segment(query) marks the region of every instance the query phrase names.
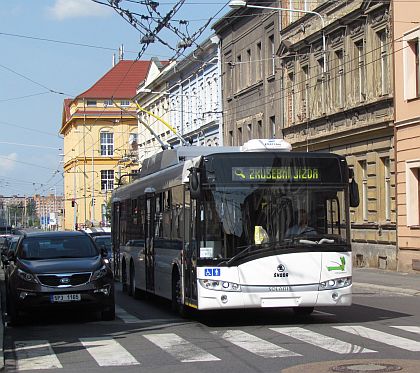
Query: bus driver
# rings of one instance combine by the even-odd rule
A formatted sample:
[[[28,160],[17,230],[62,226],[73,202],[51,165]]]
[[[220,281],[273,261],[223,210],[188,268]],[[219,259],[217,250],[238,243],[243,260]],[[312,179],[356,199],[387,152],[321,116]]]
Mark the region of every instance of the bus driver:
[[[296,224],[290,227],[286,232],[285,237],[289,238],[289,237],[293,236],[304,235],[316,235],[317,233],[315,229],[315,228],[309,226],[308,223],[308,215],[306,210],[304,209],[299,209],[298,214],[299,219],[298,220],[298,224]]]

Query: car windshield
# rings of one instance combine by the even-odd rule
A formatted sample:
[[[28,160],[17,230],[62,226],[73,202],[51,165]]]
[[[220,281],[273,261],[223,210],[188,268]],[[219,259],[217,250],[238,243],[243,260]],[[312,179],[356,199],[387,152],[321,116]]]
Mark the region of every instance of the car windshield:
[[[110,249],[112,244],[111,237],[102,237],[98,236],[100,237],[95,238],[95,241],[98,246],[105,245],[107,249]]]
[[[37,260],[44,259],[67,258],[76,258],[93,257],[98,255],[98,252],[96,248],[88,237],[75,237],[65,236],[63,237],[42,237],[36,238],[32,237],[24,239],[22,243],[22,249],[20,257],[23,259]]]

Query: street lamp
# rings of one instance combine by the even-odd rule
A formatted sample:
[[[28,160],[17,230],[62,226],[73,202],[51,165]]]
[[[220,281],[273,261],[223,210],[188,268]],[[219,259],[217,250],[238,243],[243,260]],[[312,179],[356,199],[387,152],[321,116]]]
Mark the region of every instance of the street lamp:
[[[325,26],[325,22],[323,16],[319,13],[314,11],[294,9],[276,7],[272,7],[246,4],[248,3],[243,0],[230,0],[229,5],[232,9],[236,9],[244,7],[260,9],[272,10],[279,11],[286,11],[300,13],[304,13],[316,15],[320,18],[322,26],[322,33],[323,55],[323,75],[325,78],[326,70],[326,39],[324,30]]]

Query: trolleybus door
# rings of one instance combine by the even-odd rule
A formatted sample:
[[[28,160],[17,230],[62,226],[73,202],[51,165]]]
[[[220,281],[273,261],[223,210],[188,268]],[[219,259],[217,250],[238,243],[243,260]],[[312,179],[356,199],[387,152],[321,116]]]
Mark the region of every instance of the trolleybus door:
[[[190,302],[195,303],[197,300],[196,271],[197,261],[197,242],[196,231],[197,223],[196,219],[197,213],[197,200],[193,199],[189,201],[190,204],[189,219],[187,219],[187,223],[190,227],[188,236],[188,243],[187,248],[185,252],[184,265],[184,282],[185,296]]]
[[[112,237],[113,259],[114,267],[113,269],[115,278],[119,278],[120,274],[120,241],[121,243],[120,236],[120,203],[117,202],[113,204],[112,208],[112,212],[113,216],[112,217],[114,222],[113,226]]]
[[[154,231],[155,209],[155,193],[150,192],[146,194],[146,223],[147,225],[145,235],[145,259],[146,281],[146,290],[154,292]]]

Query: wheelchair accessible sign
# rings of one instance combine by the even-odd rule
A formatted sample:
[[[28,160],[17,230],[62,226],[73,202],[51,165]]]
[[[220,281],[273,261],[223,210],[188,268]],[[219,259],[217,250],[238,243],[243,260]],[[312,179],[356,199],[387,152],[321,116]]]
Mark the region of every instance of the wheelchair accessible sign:
[[[221,275],[221,271],[220,268],[205,268],[204,271],[204,276],[209,276],[207,277],[213,276],[211,277],[216,277]]]

